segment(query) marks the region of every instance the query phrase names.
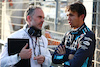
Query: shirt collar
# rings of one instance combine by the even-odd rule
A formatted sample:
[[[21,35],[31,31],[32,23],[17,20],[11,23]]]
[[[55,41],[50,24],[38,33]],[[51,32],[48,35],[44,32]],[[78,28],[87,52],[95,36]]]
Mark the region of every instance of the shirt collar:
[[[86,27],[85,23],[82,23],[84,24],[80,27],[76,29],[72,30],[71,29],[71,34],[78,34],[79,30],[80,31],[85,27]]]

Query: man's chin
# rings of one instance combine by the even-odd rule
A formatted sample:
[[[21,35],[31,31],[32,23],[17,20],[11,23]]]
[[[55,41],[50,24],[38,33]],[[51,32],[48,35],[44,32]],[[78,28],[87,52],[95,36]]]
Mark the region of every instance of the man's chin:
[[[76,27],[72,26],[70,27],[74,29]]]
[[[71,29],[72,28],[74,27],[70,25]]]

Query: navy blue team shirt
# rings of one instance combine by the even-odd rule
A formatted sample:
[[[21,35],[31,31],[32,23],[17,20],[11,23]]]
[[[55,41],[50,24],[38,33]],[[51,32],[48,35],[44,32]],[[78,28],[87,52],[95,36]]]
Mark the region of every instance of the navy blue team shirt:
[[[52,62],[55,64],[60,64],[64,63],[64,67],[88,67],[92,66],[92,60],[95,48],[96,42],[95,38],[95,34],[85,25],[85,22],[81,27],[74,31],[72,30],[66,33],[62,41],[55,51],[53,55],[52,56]],[[65,45],[66,49],[65,47],[66,51],[66,54],[58,54],[57,52],[58,48],[61,44],[61,46],[64,45]],[[73,59],[69,60],[68,58],[69,54],[73,54],[74,55]]]

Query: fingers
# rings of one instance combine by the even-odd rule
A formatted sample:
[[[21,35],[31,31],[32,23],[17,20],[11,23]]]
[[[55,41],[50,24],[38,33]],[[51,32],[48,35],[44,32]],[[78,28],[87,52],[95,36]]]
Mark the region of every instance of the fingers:
[[[34,60],[37,60],[38,59],[37,55],[35,58],[34,56]]]
[[[63,46],[59,46],[58,50],[57,51],[58,54],[65,54],[66,53],[65,46],[64,44]]]
[[[26,43],[26,45],[22,48],[25,49],[28,47],[28,43]]]
[[[31,49],[26,49],[22,50],[19,54],[19,55],[21,58],[22,59],[27,59],[31,58],[32,54],[32,53]]]
[[[38,64],[42,64],[44,62],[45,58],[44,56],[40,55],[35,57],[34,56],[34,60],[37,60]]]
[[[59,53],[59,55],[62,51],[59,47],[57,51]]]
[[[57,50],[57,53],[60,54],[59,50]]]
[[[58,54],[61,54],[63,51],[62,47],[60,45],[57,51]]]
[[[34,57],[34,60],[37,60],[43,57],[39,56],[41,55]]]
[[[62,46],[59,46],[57,51],[59,54],[62,50],[59,48]]]
[[[26,50],[28,50],[28,51],[32,53],[32,49],[31,48]]]
[[[64,51],[63,50],[62,46],[59,47],[60,52]]]
[[[63,45],[63,51],[67,51],[65,49],[65,45]]]
[[[29,54],[33,55],[32,54],[32,49],[29,49]]]
[[[32,54],[32,52],[29,52],[29,58],[31,58]]]
[[[22,49],[19,54],[19,55],[21,58],[22,59],[27,59],[31,58],[32,54],[32,49],[31,48],[27,49],[26,49],[28,46],[28,42]]]
[[[37,60],[38,64],[42,64],[44,62],[42,61],[38,61]]]

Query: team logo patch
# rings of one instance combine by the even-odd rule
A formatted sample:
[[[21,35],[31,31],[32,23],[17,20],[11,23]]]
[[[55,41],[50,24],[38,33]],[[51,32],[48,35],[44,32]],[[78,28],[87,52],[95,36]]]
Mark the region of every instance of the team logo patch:
[[[84,40],[92,41],[92,39],[88,37],[85,37]]]
[[[83,45],[84,44],[88,46],[91,44],[87,41],[83,41]]]
[[[78,50],[79,48],[85,50],[89,48],[84,45],[79,44]]]

